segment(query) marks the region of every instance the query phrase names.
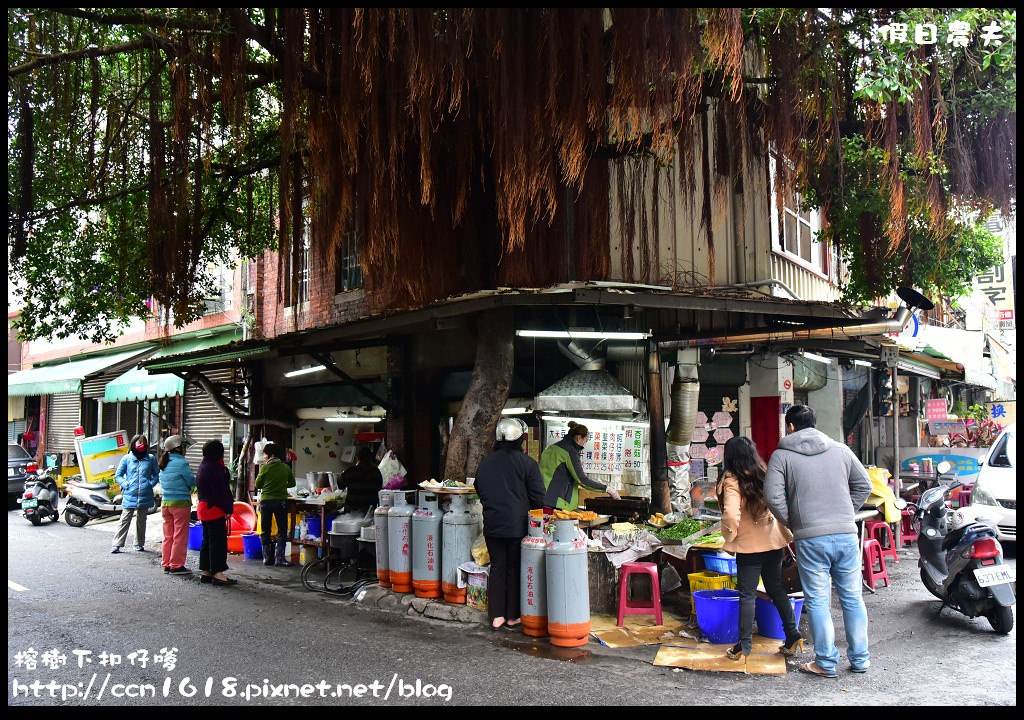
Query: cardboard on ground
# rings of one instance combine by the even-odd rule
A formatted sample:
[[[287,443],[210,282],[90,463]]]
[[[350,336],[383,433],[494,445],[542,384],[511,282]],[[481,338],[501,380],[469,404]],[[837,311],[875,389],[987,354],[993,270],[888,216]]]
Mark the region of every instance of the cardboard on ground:
[[[653,663],[656,666],[666,666],[697,670],[728,672],[741,672],[749,674],[783,674],[787,673],[785,657],[777,651],[781,641],[754,635],[751,654],[740,661],[731,660],[724,654],[730,645],[722,645],[679,641],[668,645],[663,645]]]

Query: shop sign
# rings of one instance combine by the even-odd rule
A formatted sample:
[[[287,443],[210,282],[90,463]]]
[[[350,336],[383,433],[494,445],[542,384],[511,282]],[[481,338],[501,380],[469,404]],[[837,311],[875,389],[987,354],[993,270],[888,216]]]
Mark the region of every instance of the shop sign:
[[[694,428],[691,440],[691,442],[698,443],[702,443],[706,442],[709,436],[708,430],[702,425],[700,425]]]
[[[642,469],[646,427],[633,423],[622,423],[589,419],[582,422],[591,432],[589,440],[583,447],[580,458],[584,473],[619,475],[626,471],[638,471]],[[569,431],[567,423],[552,421],[547,425],[546,446],[559,442]]]
[[[945,420],[943,421],[929,422],[929,430],[931,435],[945,435],[962,434],[966,433],[966,423],[962,420]]]
[[[948,416],[947,405],[947,401],[944,397],[937,399],[931,399],[927,400],[926,409],[926,418],[929,423],[936,422],[946,421]]]
[[[727,428],[732,424],[733,418],[731,414],[727,412],[720,412],[722,411],[714,413],[713,421],[717,428]]]
[[[990,417],[998,426],[1003,427],[1015,423],[1016,415],[1016,401],[994,401],[996,402],[985,403],[989,410]]]

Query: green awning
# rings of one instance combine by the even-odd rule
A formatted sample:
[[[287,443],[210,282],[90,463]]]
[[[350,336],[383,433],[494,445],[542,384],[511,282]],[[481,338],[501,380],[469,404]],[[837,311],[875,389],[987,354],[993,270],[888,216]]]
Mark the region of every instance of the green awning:
[[[205,355],[198,357],[191,355],[160,363],[153,363],[147,362],[147,369],[158,371],[165,371],[180,368],[190,368],[263,355],[270,350],[270,346],[260,346],[243,350],[237,350],[211,355]]]
[[[150,374],[146,368],[133,368],[106,385],[104,397],[105,402],[115,402],[139,400],[150,398],[172,397],[184,393],[184,381],[179,377],[168,374]],[[179,341],[157,351],[147,360],[202,351],[232,342],[240,338],[236,328],[231,331],[219,333],[213,336]]]
[[[126,352],[99,356],[42,367],[37,367],[8,375],[8,396],[19,396],[77,394],[82,391],[82,381],[87,377],[101,372],[105,369],[148,351],[151,346]]]

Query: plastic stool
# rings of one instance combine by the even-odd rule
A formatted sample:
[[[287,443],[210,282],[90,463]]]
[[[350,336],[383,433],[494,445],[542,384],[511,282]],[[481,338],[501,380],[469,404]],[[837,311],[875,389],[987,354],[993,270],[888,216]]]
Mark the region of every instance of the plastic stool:
[[[915,532],[913,520],[917,510],[915,505],[909,505],[901,511],[901,535],[903,544],[908,546],[918,539],[918,534]]]
[[[899,562],[898,552],[893,532],[891,526],[887,523],[883,521],[868,521],[866,529],[866,536],[878,540],[883,557],[890,556],[897,562]],[[884,542],[885,537],[888,539],[888,543]]]
[[[654,615],[657,625],[663,625],[663,620],[660,593],[660,587],[657,564],[649,562],[626,562],[621,565],[621,573],[619,587],[619,596],[617,626],[622,627],[625,615]],[[646,574],[650,576],[652,585],[652,599],[646,601],[628,600],[629,579],[632,574]]]
[[[877,540],[868,538],[864,541],[863,550],[863,574],[864,580],[873,592],[875,588],[875,582],[879,579],[883,579],[885,587],[890,587],[890,584],[880,543]],[[876,560],[878,565],[877,570],[875,566]]]

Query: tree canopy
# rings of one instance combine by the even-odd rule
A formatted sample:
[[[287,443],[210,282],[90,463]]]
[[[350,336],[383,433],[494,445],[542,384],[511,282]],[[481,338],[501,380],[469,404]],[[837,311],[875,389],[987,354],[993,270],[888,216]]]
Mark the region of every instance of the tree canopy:
[[[356,223],[362,229],[361,260],[376,297],[390,306],[427,302],[466,285],[458,263],[501,264],[496,277],[510,284],[528,277],[525,261],[571,194],[596,208],[608,202],[595,159],[653,155],[662,161],[680,157],[684,184],[697,175],[692,124],[712,100],[744,149],[769,147],[788,160],[776,181],[800,186],[819,207],[844,255],[877,271],[851,297],[887,293],[893,273],[917,281],[906,259],[924,241],[939,259],[964,252],[977,259],[976,238],[959,218],[996,207],[1008,210],[1015,197],[1015,12],[997,9],[417,9],[40,9],[8,9],[9,255],[13,278],[25,282],[21,332],[28,337],[87,332],[95,339],[111,338],[117,323],[148,314],[151,297],[178,325],[198,316],[208,283],[204,270],[209,261],[276,247],[282,259],[298,251],[307,225],[316,252],[336,264],[341,237]],[[915,43],[916,26],[936,26],[936,43]],[[983,27],[995,21],[1001,30],[998,44]],[[927,282],[944,283],[943,273],[931,273]],[[871,167],[854,155],[872,152]],[[855,193],[874,192],[870,203]]]

